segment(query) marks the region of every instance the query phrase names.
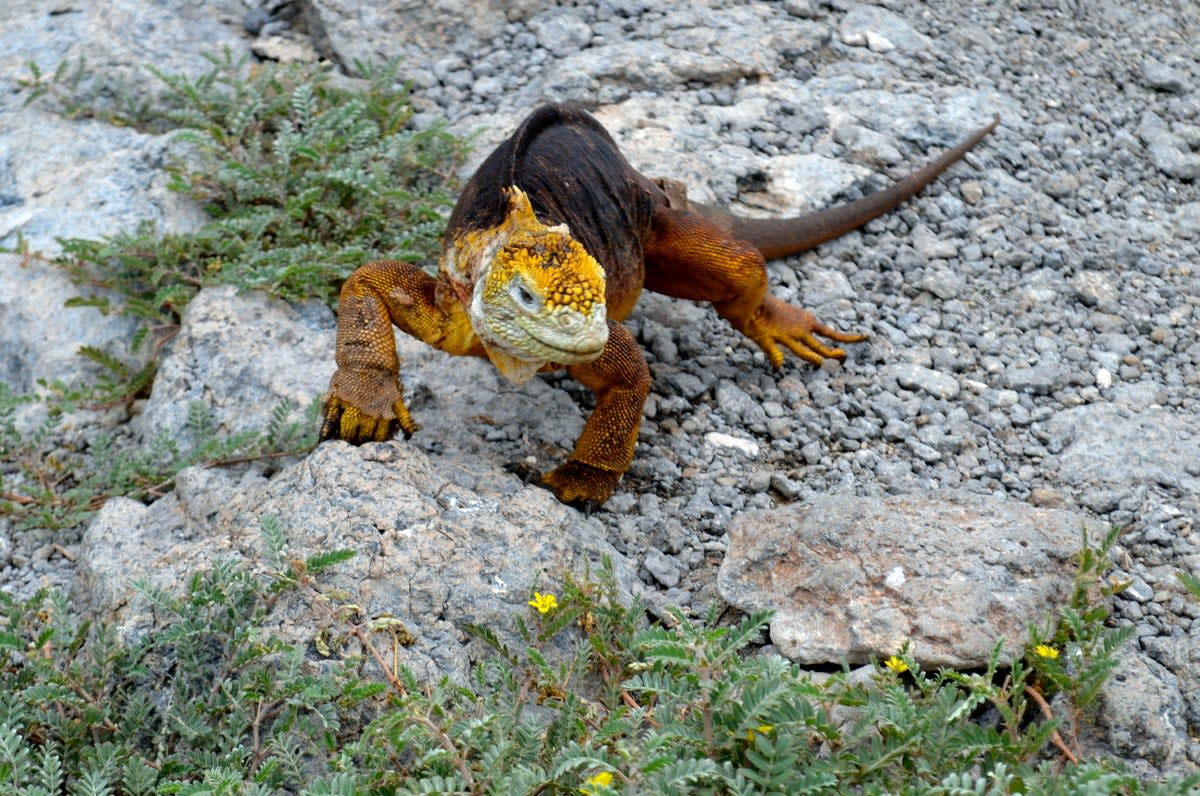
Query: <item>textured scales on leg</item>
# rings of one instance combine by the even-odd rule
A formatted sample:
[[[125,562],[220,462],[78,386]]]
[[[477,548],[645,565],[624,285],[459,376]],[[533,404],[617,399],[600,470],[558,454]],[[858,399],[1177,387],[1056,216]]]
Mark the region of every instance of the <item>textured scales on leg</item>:
[[[644,404],[651,385],[649,369],[643,354],[629,331],[614,321],[610,321],[609,343],[600,357],[593,361],[568,367],[569,374],[596,394],[596,406],[567,462],[544,476],[543,481],[562,502],[602,504],[612,495],[620,478],[628,468],[633,457]]]
[[[690,210],[664,206],[656,213],[646,248],[646,288],[681,298],[711,301],[718,314],[762,349],[773,367],[779,368],[784,360],[781,345],[806,361],[819,366],[825,358],[844,359],[845,354],[840,348],[824,345],[816,335],[840,342],[852,343],[865,339],[864,335],[839,331],[817,320],[811,312],[788,304],[768,294],[765,260],[757,247],[748,242],[733,238],[715,222]]]
[[[689,202],[682,184],[644,177],[630,166],[609,134],[587,113],[571,106],[551,105],[537,109],[491,154],[469,180],[449,220],[436,280],[410,264],[388,261],[369,262],[350,277],[342,290],[336,352],[337,364],[324,409],[321,437],[360,443],[418,430],[404,403],[392,326],[450,354],[488,357],[508,379],[521,383],[540,371],[563,368],[596,394],[596,405],[567,461],[541,478],[564,503],[593,506],[608,500],[632,460],[650,376],[643,354],[620,322],[630,314],[643,288],[673,296],[712,303],[717,312],[762,349],[773,367],[781,367],[787,350],[813,364],[846,357],[843,349],[823,342],[854,343],[865,336],[839,331],[768,293],[765,259],[798,253],[858,227],[908,199],[964,155],[996,126],[998,119],[893,186],[849,204],[795,218],[768,220],[742,219],[717,208]]]
[[[395,261],[375,261],[356,270],[341,289],[335,354],[338,367],[331,379],[323,411],[321,439],[342,439],[356,444],[390,439],[399,429],[407,439],[419,429],[404,402],[392,325],[426,342],[456,353],[469,353],[465,338],[470,335],[469,326],[454,302],[438,301],[436,280],[411,264]]]

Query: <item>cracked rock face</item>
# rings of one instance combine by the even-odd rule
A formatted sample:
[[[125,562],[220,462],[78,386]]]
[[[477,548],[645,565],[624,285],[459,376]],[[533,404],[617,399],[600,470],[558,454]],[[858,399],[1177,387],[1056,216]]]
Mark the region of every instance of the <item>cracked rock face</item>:
[[[935,496],[902,496],[879,499],[831,495],[774,510],[743,513],[729,525],[729,547],[717,578],[722,598],[744,611],[775,610],[770,639],[782,655],[805,664],[860,663],[893,655],[907,643],[915,659],[930,667],[973,668],[985,666],[998,640],[1004,643],[1003,660],[1021,656],[1030,625],[1042,622],[1070,594],[1075,572],[1072,556],[1078,551],[1083,527],[1095,538],[1099,525],[1079,513],[1035,508],[1017,501],[962,493]]]
[[[188,581],[193,571],[219,559],[242,560],[261,570],[265,558],[261,530],[264,517],[276,518],[288,540],[287,556],[302,560],[317,553],[349,548],[356,555],[318,580],[326,594],[343,593],[368,616],[390,615],[400,620],[414,641],[398,650],[401,662],[430,678],[448,674],[464,680],[471,659],[484,650],[470,646],[462,628],[466,623],[488,627],[513,645],[521,642],[513,630],[517,615],[527,615],[530,592],[561,581],[562,573],[598,569],[604,559],[612,560],[620,588],[627,597],[640,587],[627,560],[605,540],[602,525],[557,502],[550,493],[468,461],[436,461],[406,443],[390,442],[355,447],[339,442],[327,444],[268,479],[251,471],[240,477],[199,467],[183,471],[173,494],[148,507],[127,499],[110,500],[89,526],[82,542],[75,598],[81,609],[114,623],[123,637],[133,638],[153,625],[152,605],[128,588],[131,581],[171,590]],[[319,629],[332,623],[317,605],[295,594],[275,607],[264,624],[280,637],[309,648]],[[565,640],[559,653],[570,654]]]
[[[659,3],[607,0],[565,7],[549,0],[436,0],[432,3],[338,0],[103,0],[91,4],[0,1],[0,244],[55,255],[61,238],[113,235],[150,219],[163,231],[195,228],[203,210],[169,189],[159,165],[173,153],[168,138],[25,105],[19,84],[32,57],[46,70],[82,55],[104,86],[154,90],[147,65],[195,75],[209,67],[204,54],[228,45],[235,58],[327,58],[337,67],[402,55],[401,77],[412,78],[418,128],[446,119],[454,132],[473,133],[478,160],[540,101],[575,100],[596,112],[637,169],[683,181],[691,198],[762,216],[809,209],[884,186],[998,112],[1003,123],[980,147],[912,202],[847,237],[768,267],[773,292],[833,324],[869,333],[840,366],[813,370],[791,362],[775,373],[707,307],[646,294],[626,325],[646,350],[654,380],[632,468],[591,527],[638,571],[652,610],[671,603],[700,616],[723,596],[740,605],[779,608],[775,645],[814,662],[889,653],[904,639],[938,660],[977,660],[1000,635],[1015,648],[1067,569],[1031,534],[1029,548],[1006,548],[1005,532],[1049,533],[1051,505],[1125,530],[1114,553],[1117,577],[1133,585],[1113,600],[1113,623],[1136,632],[1104,697],[1101,746],[1148,775],[1193,770],[1200,760],[1196,683],[1200,681],[1200,605],[1181,588],[1176,572],[1200,573],[1200,472],[1193,435],[1200,409],[1200,212],[1197,23],[1193,0],[1082,2],[1066,15],[1055,3],[889,2],[886,9],[835,3]],[[457,360],[401,339],[406,394],[423,429],[409,441],[375,449],[384,464],[324,445],[304,464],[184,473],[174,494],[150,506],[115,499],[89,530],[15,529],[0,517],[0,589],[21,597],[80,578],[75,592],[104,606],[134,600],[127,576],[158,571],[168,580],[219,555],[252,555],[256,541],[255,501],[285,509],[268,489],[275,480],[299,504],[315,484],[340,502],[339,514],[287,515],[315,523],[304,538],[356,545],[369,592],[405,607],[422,627],[409,661],[426,671],[458,671],[470,653],[453,621],[415,607],[414,594],[460,618],[473,603],[468,551],[490,549],[470,531],[423,537],[435,518],[520,524],[523,539],[583,533],[544,506],[513,520],[491,504],[531,500],[503,467],[519,459],[550,468],[570,451],[593,398],[569,379],[551,375],[514,391],[485,362]],[[333,338],[329,315],[206,290],[189,313],[147,402],[74,418],[54,444],[77,451],[104,428],[123,440],[183,434],[186,405],[202,399],[223,429],[263,427],[281,396],[297,404],[327,382]],[[12,256],[0,264],[0,362],[9,384],[24,390],[43,377],[78,384],[88,372],[70,365],[72,345],[119,340],[125,320],[62,304],[71,291],[46,263]],[[411,562],[427,579],[400,595],[391,584],[407,582],[392,548],[410,547],[447,560],[443,568]],[[520,561],[538,542],[502,548]],[[1067,527],[1056,543],[1074,549],[1077,528]],[[497,623],[521,605],[501,600]]]

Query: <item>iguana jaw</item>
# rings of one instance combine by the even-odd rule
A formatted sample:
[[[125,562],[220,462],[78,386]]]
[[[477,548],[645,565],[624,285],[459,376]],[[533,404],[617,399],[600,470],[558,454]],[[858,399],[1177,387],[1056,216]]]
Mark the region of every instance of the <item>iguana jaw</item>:
[[[457,273],[447,274],[462,288],[470,289],[468,312],[472,326],[496,366],[508,379],[521,384],[547,363],[567,365],[591,361],[600,355],[608,340],[604,270],[571,235],[565,225],[549,227],[538,222],[526,195],[516,187],[509,190],[510,208],[504,223],[490,230],[466,234],[442,264]]]
[[[586,313],[566,305],[545,309],[549,302],[517,278],[503,281],[510,286],[498,296],[487,289],[488,280],[477,281],[469,311],[472,325],[483,343],[492,362],[506,378],[516,383],[528,381],[541,367],[549,363],[568,365],[591,361],[600,355],[608,341],[608,328],[604,303],[594,303]]]

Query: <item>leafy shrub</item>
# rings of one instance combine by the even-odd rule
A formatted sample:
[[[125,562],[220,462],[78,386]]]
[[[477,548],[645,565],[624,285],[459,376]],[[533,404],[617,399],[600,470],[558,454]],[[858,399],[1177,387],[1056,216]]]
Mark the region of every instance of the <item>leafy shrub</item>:
[[[535,794],[839,794],[843,793],[970,794],[1046,793],[1186,794],[1200,785],[1200,778],[1145,784],[1106,760],[1063,760],[1049,741],[1061,724],[1032,710],[984,709],[1017,706],[1039,665],[1002,673],[995,662],[977,676],[924,672],[904,654],[865,672],[819,675],[754,649],[768,616],[755,614],[729,627],[674,614],[669,626],[645,625],[640,607],[620,605],[612,571],[564,584],[562,599],[531,599],[531,621],[518,621],[521,649],[510,649],[485,628],[473,629],[493,650],[465,682],[424,683],[392,664],[379,639],[395,639],[396,625],[367,622],[347,595],[321,589],[319,574],[351,554],[338,550],[294,561],[279,523],[268,518],[263,528],[266,567],[224,562],[192,578],[182,596],[144,589],[160,616],[154,629],[123,644],[110,629],[78,621],[63,597],[47,593],[21,605],[0,596],[0,790],[20,794],[77,794]],[[331,631],[359,640],[344,659],[313,664],[312,650],[264,634],[261,626],[277,599],[306,597],[317,618],[314,640]],[[542,653],[564,632],[577,641],[575,655],[553,662]]]
[[[67,239],[62,242],[72,271],[81,281],[115,290],[127,301],[124,310],[154,323],[173,323],[189,298],[203,285],[226,283],[265,290],[289,299],[319,297],[332,302],[345,276],[367,260],[382,257],[428,262],[434,258],[455,187],[455,174],[465,152],[464,143],[437,126],[421,131],[410,127],[413,111],[395,63],[379,68],[360,65],[363,80],[340,79],[311,65],[252,65],[226,54],[208,57],[214,68],[195,79],[154,71],[165,87],[150,105],[127,101],[105,117],[123,123],[176,130],[176,156],[167,166],[171,188],[199,201],[212,218],[195,231],[161,236],[149,225],[102,240]],[[31,100],[53,92],[63,109],[77,109],[87,102],[86,72],[61,70],[48,80],[34,67],[28,84]]]
[[[104,289],[68,303],[124,313],[144,322],[130,343],[134,351],[151,338],[151,353],[135,366],[123,361],[123,353],[84,347],[78,353],[105,368],[96,383],[79,388],[42,384],[49,419],[41,431],[24,440],[11,421],[15,405],[30,398],[0,391],[0,515],[16,515],[21,527],[66,528],[84,521],[108,496],[121,495],[150,500],[170,489],[175,473],[187,466],[302,452],[314,443],[315,405],[306,428],[282,428],[286,407],[264,431],[228,438],[215,434],[202,407],[193,407],[189,422],[198,444],[183,451],[169,435],[160,435],[142,449],[131,449],[121,435],[100,434],[82,451],[56,449],[57,421],[78,407],[122,404],[149,393],[159,349],[177,330],[183,307],[204,286],[225,283],[264,290],[292,301],[315,297],[332,303],[341,283],[355,267],[380,256],[430,263],[434,258],[465,145],[439,127],[419,131],[410,127],[413,111],[394,64],[381,68],[361,67],[362,80],[341,79],[312,66],[251,65],[226,54],[209,57],[213,68],[196,79],[156,72],[164,87],[150,102],[88,70],[83,63],[45,75],[33,64],[26,85],[31,102],[47,97],[66,115],[91,115],[156,131],[175,131],[175,157],[167,166],[171,188],[199,201],[211,217],[195,231],[162,235],[149,224],[101,240],[63,239],[63,263],[81,284]]]
[[[43,594],[22,605],[0,596],[0,683],[0,787],[5,793],[58,794],[68,782],[72,794],[214,793],[219,792],[272,793],[282,788],[296,790],[311,777],[310,760],[322,760],[352,732],[355,711],[381,690],[380,686],[360,681],[346,665],[320,676],[307,666],[303,650],[264,636],[258,624],[272,603],[271,579],[255,579],[247,569],[226,562],[192,578],[183,597],[146,589],[161,618],[154,631],[125,645],[110,630],[78,621],[61,595]]]
[[[20,403],[0,384],[0,461],[8,462],[9,475],[0,470],[0,515],[14,517],[17,528],[69,528],[83,523],[113,495],[151,502],[171,490],[176,475],[188,466],[214,466],[297,455],[311,449],[316,440],[318,402],[311,402],[301,421],[289,422],[292,407],[285,401],[276,406],[265,429],[228,435],[215,429],[209,408],[197,401],[189,407],[187,431],[194,444],[184,449],[172,433],[160,432],[145,446],[133,446],[108,432],[97,432],[82,451],[58,446],[52,456],[44,453],[57,422],[50,416],[42,431],[29,438],[21,437],[11,422],[11,409]]]

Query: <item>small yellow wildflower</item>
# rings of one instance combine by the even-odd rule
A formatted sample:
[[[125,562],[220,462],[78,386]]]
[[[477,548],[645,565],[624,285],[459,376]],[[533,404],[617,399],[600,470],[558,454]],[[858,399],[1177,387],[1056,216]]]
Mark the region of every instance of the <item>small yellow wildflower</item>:
[[[885,662],[886,667],[897,673],[902,673],[908,670],[909,668],[905,662],[896,655],[891,655]]]
[[[761,734],[766,735],[773,731],[773,725],[767,724],[762,724],[756,728],[752,728],[747,731],[747,741],[753,743],[756,734]]]
[[[602,771],[590,777],[586,782],[587,787],[579,789],[582,794],[593,794],[598,793],[600,788],[605,788],[611,785],[614,779],[613,774],[607,771]]]
[[[1043,658],[1052,660],[1058,658],[1060,653],[1055,647],[1043,644],[1040,644],[1035,647],[1036,654]]]
[[[557,608],[557,600],[554,594],[550,593],[543,594],[535,590],[534,597],[527,603],[531,606],[537,609],[541,614],[545,614]]]

